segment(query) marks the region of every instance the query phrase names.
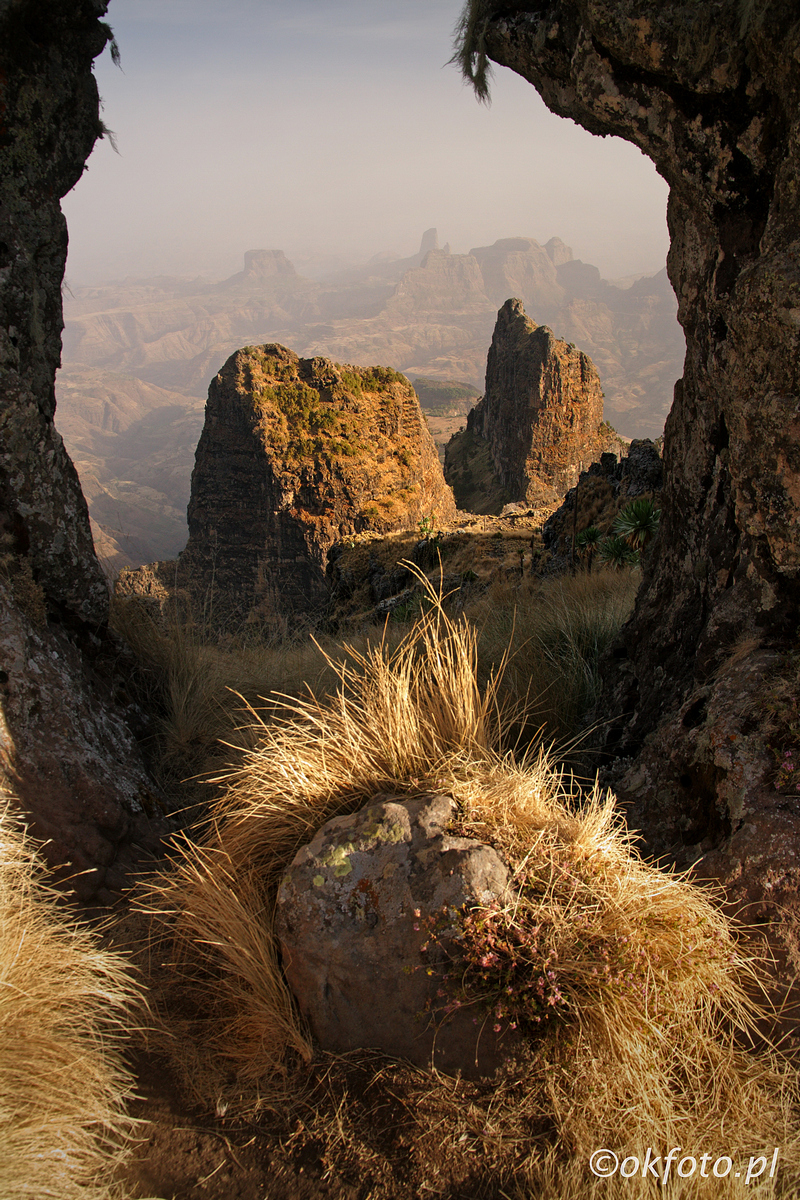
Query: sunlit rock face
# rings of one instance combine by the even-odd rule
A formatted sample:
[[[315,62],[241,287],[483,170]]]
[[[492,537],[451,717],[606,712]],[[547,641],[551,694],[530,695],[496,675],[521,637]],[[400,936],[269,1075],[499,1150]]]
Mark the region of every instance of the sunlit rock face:
[[[686,337],[685,365],[666,427],[662,529],[638,602],[608,677],[603,714],[614,713],[608,736],[610,747],[640,757],[627,783],[635,814],[656,847],[690,859],[715,849],[714,871],[730,881],[750,872],[745,891],[796,894],[800,842],[794,810],[776,796],[774,762],[752,731],[764,723],[764,689],[796,634],[800,585],[800,145],[800,15],[794,0],[644,3],[639,0],[591,0],[504,4],[475,0],[471,66],[479,68],[481,43],[494,61],[510,67],[534,84],[550,108],[596,133],[622,135],[647,153],[670,186],[668,217],[671,239],[668,267]],[[729,665],[736,644],[741,655],[759,654],[757,671]],[[734,677],[750,698],[743,706],[721,683]],[[778,656],[767,665],[764,649]]]
[[[195,595],[211,599],[220,622],[279,613],[318,616],[328,599],[327,553],[336,542],[369,529],[385,533],[415,527],[424,517],[438,522],[455,517],[455,505],[413,388],[405,377],[387,368],[341,365],[324,358],[303,359],[280,345],[248,346],[231,356],[210,385],[204,429],[198,444],[188,513],[189,543],[181,559],[180,574]]]

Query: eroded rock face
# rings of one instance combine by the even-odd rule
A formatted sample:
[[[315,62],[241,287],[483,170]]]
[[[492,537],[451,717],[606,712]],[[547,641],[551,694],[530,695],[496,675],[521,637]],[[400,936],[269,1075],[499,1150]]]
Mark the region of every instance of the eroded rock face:
[[[425,515],[444,521],[455,517],[455,506],[413,389],[404,376],[388,369],[341,366],[323,358],[303,359],[279,345],[246,348],[233,355],[211,383],[203,433],[198,446],[188,514],[190,537],[180,568],[194,591],[219,597],[218,611],[227,618],[235,611],[245,614],[268,604],[285,613],[317,614],[329,595],[325,576],[328,551],[335,542],[369,528],[387,531],[414,527]]]
[[[663,484],[663,462],[657,445],[649,439],[637,439],[630,443],[625,454],[621,455],[611,452],[602,453],[598,461],[591,464],[587,471],[581,473],[576,485],[565,495],[563,503],[542,525],[542,538],[545,548],[555,553],[561,570],[564,566],[564,559],[558,559],[559,551],[568,551],[574,528],[578,534],[590,524],[597,524],[599,519],[602,533],[610,532],[612,518],[629,502],[637,497],[648,496],[660,505],[660,497]],[[603,521],[597,512],[597,508],[605,509],[607,520]],[[597,504],[605,491],[609,500],[604,504]]]
[[[166,827],[154,790],[115,695],[121,685],[108,658],[110,648],[94,638],[94,663],[89,643],[79,649],[72,637],[45,622],[43,606],[37,613],[35,592],[21,597],[19,585],[0,597],[0,780],[36,838],[46,842],[41,854],[80,899],[109,901],[131,882],[127,876],[144,854],[155,854]]]
[[[110,31],[98,20],[108,6],[100,0],[1,0],[0,5],[0,443],[0,533],[6,549],[26,556],[51,605],[100,625],[109,611],[107,588],[94,553],[86,504],[73,466],[54,427],[56,368],[60,365],[62,320],[61,290],[67,251],[67,231],[59,200],[78,180],[101,129],[92,63],[107,42]]]
[[[763,853],[744,855],[735,847],[747,831],[772,822],[767,754],[761,737],[760,768],[751,734],[763,724],[764,706],[755,679],[732,652],[738,642],[745,657],[785,649],[797,631],[800,558],[800,16],[793,0],[744,5],[730,0],[711,5],[601,0],[517,3],[513,12],[492,0],[474,0],[477,33],[491,57],[530,80],[553,110],[597,133],[625,136],[651,157],[670,186],[668,216],[671,238],[668,266],[688,347],[665,433],[662,531],[632,618],[617,648],[602,711],[617,714],[609,735],[611,747],[639,758],[622,784],[637,825],[643,825],[655,850],[679,855],[697,842],[713,849],[714,872],[731,880],[738,870],[743,893],[769,895],[772,876],[794,872],[800,832],[796,807],[781,805],[781,838],[759,838]],[[723,694],[733,661],[746,704]],[[744,735],[750,738],[746,771],[735,746]]]
[[[50,839],[45,853],[82,897],[106,899],[125,883],[125,872],[144,847],[154,848],[158,821],[151,827],[145,810],[153,802],[144,765],[115,700],[115,646],[107,632],[108,590],[93,549],[87,509],[76,473],[54,426],[56,370],[60,362],[62,321],[61,292],[68,238],[59,200],[78,181],[101,127],[92,64],[111,34],[99,19],[108,8],[104,0],[0,0],[0,786],[37,836]]]
[[[278,891],[277,927],[287,979],[322,1048],[337,1051],[372,1047],[421,1065],[472,1076],[492,1073],[513,1051],[513,1037],[493,1034],[483,1012],[473,1008],[458,1009],[445,1018],[441,993],[446,989],[447,955],[461,906],[484,905],[503,898],[508,882],[507,869],[493,848],[446,832],[457,808],[449,796],[431,794],[420,798],[380,797],[358,813],[330,820],[296,856]],[[431,938],[427,918],[437,921],[437,938]],[[435,1020],[425,1009],[431,1005],[440,1010]]]
[[[600,430],[603,414],[603,395],[598,374],[588,356],[555,336],[547,326],[538,326],[526,316],[521,300],[511,298],[500,308],[487,361],[485,394],[468,416],[467,433],[479,436],[489,444],[498,483],[509,500],[532,504],[555,501],[574,485],[581,472],[599,455],[602,439]]]

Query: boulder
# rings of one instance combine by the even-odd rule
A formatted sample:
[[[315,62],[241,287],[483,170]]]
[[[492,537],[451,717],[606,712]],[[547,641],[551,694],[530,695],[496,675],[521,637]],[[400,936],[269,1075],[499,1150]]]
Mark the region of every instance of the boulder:
[[[458,809],[454,800],[447,795],[429,794],[420,797],[380,796],[359,812],[330,820],[296,856],[279,887],[276,924],[287,980],[321,1047],[335,1052],[371,1047],[421,1065],[473,1077],[492,1073],[514,1052],[517,1037],[507,1028],[496,1034],[484,1011],[477,1005],[452,1006],[456,993],[448,968],[460,910],[503,899],[508,883],[508,871],[496,851],[488,845],[446,832]]]

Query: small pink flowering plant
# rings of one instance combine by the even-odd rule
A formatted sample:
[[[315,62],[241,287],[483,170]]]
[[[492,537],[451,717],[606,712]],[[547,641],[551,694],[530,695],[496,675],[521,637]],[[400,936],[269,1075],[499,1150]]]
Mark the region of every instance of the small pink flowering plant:
[[[475,1007],[474,1021],[489,1020],[495,1032],[500,1032],[504,1025],[512,1029],[522,1028],[531,1031],[563,1011],[567,1002],[558,985],[557,950],[548,944],[546,922],[530,925],[509,919],[509,912],[495,901],[485,908],[464,908],[452,914],[447,909],[429,918],[420,917],[417,927],[424,927],[427,937],[420,950],[426,958],[446,958],[447,966],[435,998],[428,1005],[428,1011],[438,1017],[447,1017],[463,1007]]]
[[[547,859],[544,872],[519,867],[515,875],[515,888],[511,903],[449,909],[427,916],[415,909],[415,930],[424,932],[420,968],[441,976],[440,986],[425,1008],[434,1019],[445,1019],[465,1008],[472,1009],[475,1023],[486,1023],[495,1032],[517,1029],[528,1036],[539,1036],[580,1009],[588,995],[623,998],[643,1018],[652,1019],[660,1008],[655,982],[660,975],[694,968],[701,943],[705,962],[726,960],[732,950],[729,941],[719,931],[703,928],[693,912],[674,914],[685,949],[678,959],[663,957],[645,929],[626,924],[613,928],[598,919],[597,896],[590,891],[591,881],[576,863]]]

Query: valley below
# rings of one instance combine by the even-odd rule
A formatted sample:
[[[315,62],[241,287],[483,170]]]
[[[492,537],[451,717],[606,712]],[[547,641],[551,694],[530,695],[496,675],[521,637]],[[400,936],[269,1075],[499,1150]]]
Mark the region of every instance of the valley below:
[[[352,364],[388,366],[407,375],[415,385],[440,455],[483,390],[486,356],[499,306],[512,296],[521,298],[530,317],[589,355],[599,371],[605,397],[605,418],[623,437],[659,437],[672,400],[673,383],[682,371],[683,337],[676,320],[676,301],[664,271],[620,286],[602,279],[597,268],[573,258],[571,249],[555,237],[543,245],[530,238],[507,238],[460,255],[438,247],[436,230],[428,230],[415,256],[387,261],[380,257],[361,267],[321,279],[303,278],[280,250],[248,250],[242,271],[220,282],[162,277],[71,288],[64,296],[66,322],[62,366],[57,378],[57,427],[78,470],[91,515],[95,544],[109,574],[146,562],[174,558],[187,542],[186,514],[195,449],[202,427],[208,386],[228,356],[242,346],[278,342],[305,357],[323,356]]]

